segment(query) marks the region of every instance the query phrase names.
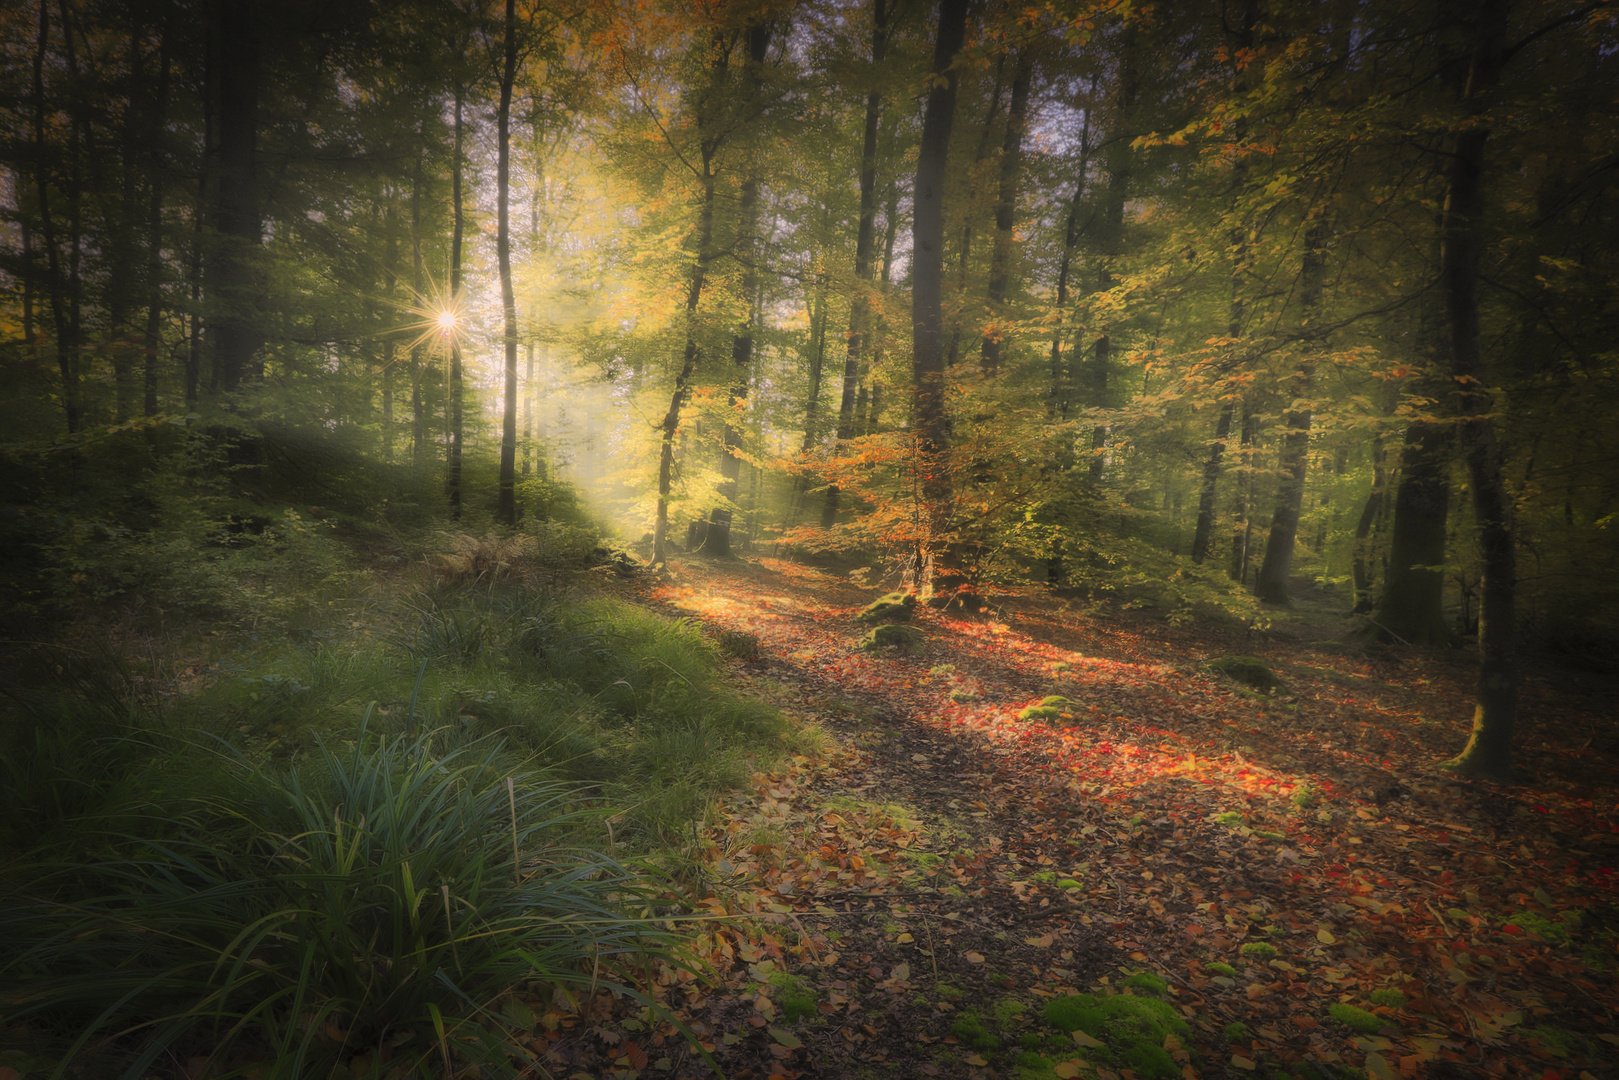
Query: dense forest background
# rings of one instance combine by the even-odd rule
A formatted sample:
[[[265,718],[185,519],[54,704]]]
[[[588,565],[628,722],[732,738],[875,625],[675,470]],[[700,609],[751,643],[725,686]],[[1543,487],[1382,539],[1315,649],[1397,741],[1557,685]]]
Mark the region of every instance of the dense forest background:
[[[1192,1061],[1277,1076],[1509,1075],[1523,1060],[1608,1068],[1614,943],[1609,699],[1619,653],[1619,11],[1610,0],[701,0],[595,4],[509,0],[18,0],[0,8],[0,890],[0,1075],[269,1076],[660,1075],[916,1058],[921,1032],[949,1076],[1194,1075]]]
[[[471,529],[601,521],[657,564],[677,545],[721,555],[742,546],[843,554],[902,573],[927,596],[1012,578],[1170,611],[1258,620],[1302,585],[1331,591],[1386,638],[1424,646],[1481,637],[1481,712],[1509,736],[1520,641],[1604,665],[1614,658],[1616,446],[1615,16],[1608,2],[1014,4],[768,3],[622,5],[100,2],[43,1],[5,7],[3,183],[4,603],[18,627],[109,602],[177,615],[227,606],[244,546],[306,534],[364,540],[453,518]]]

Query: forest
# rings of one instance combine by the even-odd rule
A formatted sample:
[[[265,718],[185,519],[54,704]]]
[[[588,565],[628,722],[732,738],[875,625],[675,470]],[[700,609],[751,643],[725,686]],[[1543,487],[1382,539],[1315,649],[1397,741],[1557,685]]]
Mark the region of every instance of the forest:
[[[18,0],[0,7],[0,724],[1,1076],[609,1076],[1402,1077],[1616,1075],[1619,828],[1612,701],[1619,664],[1619,13],[1612,0],[635,0]]]

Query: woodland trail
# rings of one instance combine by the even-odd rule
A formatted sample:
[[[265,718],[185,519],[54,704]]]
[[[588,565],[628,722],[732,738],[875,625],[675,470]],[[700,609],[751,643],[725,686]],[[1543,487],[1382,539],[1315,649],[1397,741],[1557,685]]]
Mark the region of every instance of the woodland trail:
[[[715,565],[691,558],[643,597],[660,608],[757,641],[758,657],[734,666],[743,687],[835,737],[830,753],[761,778],[704,846],[713,886],[700,909],[737,916],[705,938],[719,984],[665,972],[666,1004],[692,1025],[730,1078],[860,1077],[1231,1076],[1618,1076],[1619,821],[1612,780],[1619,748],[1596,705],[1609,680],[1572,676],[1529,686],[1524,761],[1548,779],[1515,789],[1458,780],[1432,767],[1466,739],[1468,665],[1440,658],[1356,655],[1331,644],[1308,612],[1268,636],[1173,626],[1146,615],[1059,612],[1048,597],[997,596],[994,618],[954,618],[918,608],[926,643],[915,655],[861,652],[855,614],[877,594],[825,571],[771,559]],[[1147,993],[1156,974],[1188,1027],[1133,1064],[1043,1023],[1043,1002],[1077,993]],[[552,1062],[628,1077],[659,1055],[657,1076],[707,1073],[667,1030],[619,1041],[602,1025],[552,1043]],[[1267,698],[1201,672],[1203,659],[1239,653],[1261,655],[1287,684]],[[1070,699],[1059,728],[1015,717],[1054,693]],[[1330,1012],[1343,1004],[1361,1009],[1358,1032]]]

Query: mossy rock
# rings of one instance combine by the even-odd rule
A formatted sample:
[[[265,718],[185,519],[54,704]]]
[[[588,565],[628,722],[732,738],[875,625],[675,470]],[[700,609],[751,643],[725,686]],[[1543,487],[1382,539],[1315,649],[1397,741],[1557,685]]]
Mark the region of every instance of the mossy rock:
[[[979,614],[986,610],[988,606],[983,596],[968,588],[963,588],[958,590],[935,592],[927,601],[928,606],[945,612]]]
[[[915,594],[897,591],[886,594],[865,607],[856,617],[857,621],[870,624],[888,623],[909,621],[912,617],[917,603]]]
[[[903,652],[911,652],[921,648],[925,641],[925,636],[920,630],[909,626],[893,624],[885,624],[874,627],[861,641],[859,647],[868,650],[880,648],[893,647]]]
[[[1249,687],[1261,693],[1285,692],[1285,685],[1265,662],[1254,657],[1232,656],[1209,660],[1202,665],[1203,670]]]

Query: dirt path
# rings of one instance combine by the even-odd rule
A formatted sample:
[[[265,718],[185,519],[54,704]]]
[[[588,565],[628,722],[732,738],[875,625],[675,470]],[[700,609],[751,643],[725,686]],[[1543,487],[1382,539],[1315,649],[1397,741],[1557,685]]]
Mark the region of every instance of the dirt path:
[[[1326,643],[1317,621],[1266,638],[1185,630],[1145,619],[1078,617],[1029,598],[1003,597],[994,620],[952,619],[922,608],[915,622],[927,639],[917,653],[861,652],[855,613],[877,593],[822,571],[768,559],[715,566],[692,559],[649,593],[648,601],[759,646],[736,674],[756,694],[832,733],[838,746],[820,762],[798,761],[734,807],[705,857],[717,883],[706,909],[747,917],[710,936],[719,985],[670,985],[670,998],[731,1077],[1355,1076],[1616,1076],[1614,869],[1619,863],[1612,790],[1592,786],[1605,763],[1567,756],[1566,743],[1597,723],[1577,694],[1559,701],[1526,736],[1530,757],[1590,766],[1552,788],[1500,790],[1456,781],[1430,767],[1463,739],[1466,666],[1354,656]],[[1185,1027],[1150,1031],[1156,1051],[1068,1035],[1044,1021],[1045,1004],[1074,994],[1122,994],[1166,999]],[[1262,652],[1288,683],[1285,695],[1265,698],[1201,673],[1204,658]],[[1069,699],[1055,725],[1017,720],[1018,711],[1054,694]],[[703,1073],[678,1046],[660,1061],[663,1076]],[[1359,1008],[1366,1030],[1352,1031],[1331,1009]],[[606,1059],[634,1072],[646,1049],[636,1048]]]

